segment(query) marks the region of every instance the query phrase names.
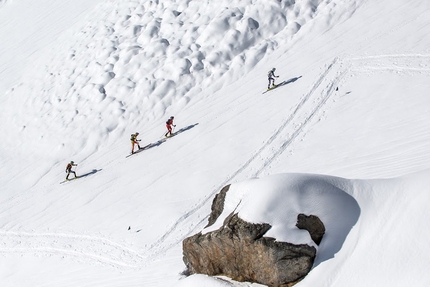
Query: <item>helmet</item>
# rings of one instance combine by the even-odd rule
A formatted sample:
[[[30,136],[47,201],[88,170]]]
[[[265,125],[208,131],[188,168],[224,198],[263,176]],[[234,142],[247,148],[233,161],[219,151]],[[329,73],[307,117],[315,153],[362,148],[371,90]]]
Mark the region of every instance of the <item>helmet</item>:
[[[169,117],[172,119],[175,117],[173,116]]]
[[[275,71],[276,69],[277,68],[272,68],[272,71]]]
[[[72,164],[74,164],[74,161],[69,162]]]
[[[139,133],[137,132],[134,134],[139,135]]]

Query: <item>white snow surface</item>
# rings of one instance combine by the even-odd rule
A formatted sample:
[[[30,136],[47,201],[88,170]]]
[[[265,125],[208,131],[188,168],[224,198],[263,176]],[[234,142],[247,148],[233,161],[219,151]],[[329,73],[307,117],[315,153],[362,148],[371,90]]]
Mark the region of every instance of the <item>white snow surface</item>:
[[[427,206],[430,199],[430,99],[430,2],[426,0],[299,0],[142,1],[138,0],[0,0],[0,214],[0,287],[78,286],[83,287],[184,286],[263,286],[258,284],[202,275],[185,276],[181,242],[187,236],[216,229],[231,212],[237,212],[245,220],[273,225],[266,235],[277,239],[317,246],[317,257],[310,274],[295,286],[430,286],[429,231],[426,227],[430,212]],[[295,227],[297,213],[318,215],[326,226],[326,235],[319,246],[314,245],[308,233]],[[205,229],[213,197],[227,184],[232,184],[227,196],[223,213],[214,225]],[[137,131],[145,150],[130,157],[130,134]],[[65,165],[74,159],[79,179],[63,183]],[[267,93],[267,71],[276,66],[277,83],[286,83]],[[176,136],[164,140],[165,121],[175,115]]]

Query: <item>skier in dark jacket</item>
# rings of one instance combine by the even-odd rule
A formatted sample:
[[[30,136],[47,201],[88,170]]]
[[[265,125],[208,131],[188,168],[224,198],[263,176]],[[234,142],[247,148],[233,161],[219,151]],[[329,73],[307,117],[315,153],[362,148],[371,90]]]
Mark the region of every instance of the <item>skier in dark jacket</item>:
[[[71,162],[67,164],[66,169],[67,177],[66,175],[66,180],[69,180],[69,176],[72,172],[74,174],[75,178],[79,177],[77,176],[75,171],[72,171],[72,167],[75,166],[76,166],[78,165],[73,162],[75,161],[71,161]]]
[[[167,120],[166,125],[167,131],[165,135],[165,137],[168,137],[172,136],[172,126],[175,127],[177,126],[173,124],[174,116],[172,116]]]

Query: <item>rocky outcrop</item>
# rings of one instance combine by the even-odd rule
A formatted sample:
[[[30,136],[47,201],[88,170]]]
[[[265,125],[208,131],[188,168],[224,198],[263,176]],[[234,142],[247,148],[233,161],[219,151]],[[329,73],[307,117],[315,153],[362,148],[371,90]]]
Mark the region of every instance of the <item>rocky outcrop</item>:
[[[316,253],[316,248],[306,245],[296,245],[285,242],[279,242],[272,238],[262,236],[272,227],[268,224],[253,224],[240,219],[237,214],[232,214],[225,221],[223,227],[216,231],[205,234],[199,233],[184,240],[183,245],[184,261],[190,274],[199,273],[210,275],[225,275],[237,281],[248,281],[273,286],[290,286],[287,284],[297,282],[311,270]]]
[[[199,233],[183,240],[183,259],[190,274],[200,273],[210,275],[224,275],[238,281],[245,281],[254,282],[271,286],[291,286],[306,276],[312,267],[316,254],[316,248],[305,244],[297,245],[286,242],[280,242],[272,238],[263,236],[272,227],[268,224],[257,224],[244,221],[235,213],[231,213],[225,220],[221,228],[205,234]],[[325,230],[324,226],[317,216],[300,214],[297,221],[297,227],[308,231],[315,242],[319,245]],[[212,205],[212,212],[209,218],[209,226],[215,222],[222,212],[224,207],[224,199],[230,186],[226,186],[215,198]]]
[[[208,223],[206,227],[213,225],[217,219],[221,214],[224,208],[224,202],[226,194],[230,187],[230,185],[226,185],[215,197],[212,203],[211,211],[212,210],[208,220]]]

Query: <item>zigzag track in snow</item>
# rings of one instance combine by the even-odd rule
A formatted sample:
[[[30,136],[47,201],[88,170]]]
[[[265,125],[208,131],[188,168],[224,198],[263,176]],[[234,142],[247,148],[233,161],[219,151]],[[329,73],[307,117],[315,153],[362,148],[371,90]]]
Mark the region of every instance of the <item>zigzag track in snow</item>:
[[[340,81],[344,78],[347,73],[347,70],[344,70],[340,75],[330,82],[320,101],[317,103],[308,116],[306,116],[302,123],[287,137],[282,144],[273,150],[277,150],[269,157],[265,160],[263,164],[252,176],[253,177],[259,176],[261,172],[291,145],[303,131],[305,127],[309,124],[322,108],[332,95]],[[299,105],[294,112],[288,120],[284,124],[282,130],[296,117],[298,112]],[[306,101],[310,96],[310,95],[306,97]]]
[[[418,54],[396,54],[392,55],[378,55],[350,58],[346,58],[342,60],[335,60],[319,78],[309,92],[298,105],[288,120],[285,121],[277,132],[285,130],[287,126],[294,118],[298,118],[301,108],[308,100],[322,82],[327,76],[334,64],[346,64],[346,68],[339,69],[340,73],[333,78],[329,78],[328,86],[321,93],[322,97],[312,109],[310,114],[306,116],[300,125],[291,132],[291,135],[286,136],[284,142],[273,149],[275,152],[265,160],[263,164],[253,175],[253,177],[259,176],[264,169],[268,166],[291,145],[294,140],[302,133],[304,129],[313,119],[332,96],[336,88],[345,77],[352,71],[365,72],[383,71],[394,72],[416,72],[421,73],[430,71],[430,55]],[[277,134],[275,133],[271,139],[271,143]],[[393,63],[395,64],[387,64],[387,61]]]
[[[424,73],[429,74],[430,70],[430,55],[426,54],[389,54],[385,55],[379,55],[359,57],[353,57],[345,59],[353,64],[352,71],[362,73],[370,72],[368,73],[383,71],[401,73]]]

